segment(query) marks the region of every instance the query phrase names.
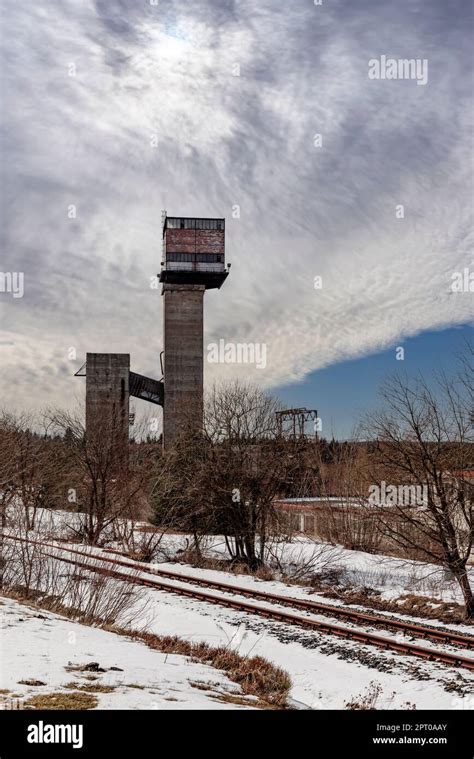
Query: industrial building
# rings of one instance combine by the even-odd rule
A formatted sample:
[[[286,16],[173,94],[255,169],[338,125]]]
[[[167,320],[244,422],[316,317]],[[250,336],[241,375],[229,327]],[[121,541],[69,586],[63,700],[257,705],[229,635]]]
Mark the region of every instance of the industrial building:
[[[163,439],[165,448],[172,444],[181,431],[190,426],[200,426],[203,412],[203,329],[204,294],[206,290],[220,288],[229,274],[225,264],[225,219],[175,217],[165,217],[163,225],[163,257],[160,280],[163,284],[165,401],[163,419]]]
[[[117,457],[122,460],[128,447],[129,425],[129,396],[137,397],[163,407],[163,447],[167,448],[174,443],[180,433],[189,428],[199,429],[202,423],[204,357],[203,335],[204,327],[204,295],[206,290],[220,288],[229,274],[230,265],[225,264],[225,218],[168,217],[164,212],[162,225],[163,257],[159,279],[162,284],[163,310],[164,377],[159,381],[130,371],[130,354],[88,353],[85,364],[75,376],[86,376],[86,430],[89,437],[107,429],[113,430],[114,444],[120,452]]]

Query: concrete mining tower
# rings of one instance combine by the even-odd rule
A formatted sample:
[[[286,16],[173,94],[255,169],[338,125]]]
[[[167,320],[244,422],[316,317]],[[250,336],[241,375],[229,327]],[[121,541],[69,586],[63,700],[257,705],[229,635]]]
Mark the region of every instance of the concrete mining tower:
[[[164,213],[163,218],[163,258],[160,277],[164,309],[164,386],[163,443],[165,448],[173,443],[179,433],[187,427],[201,425],[203,410],[203,307],[205,290],[221,287],[229,273],[225,263],[225,220],[220,218],[169,217]]]

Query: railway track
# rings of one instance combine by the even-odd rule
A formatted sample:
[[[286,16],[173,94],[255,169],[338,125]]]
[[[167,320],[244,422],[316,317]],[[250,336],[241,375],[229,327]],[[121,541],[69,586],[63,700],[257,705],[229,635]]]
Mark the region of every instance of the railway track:
[[[30,541],[43,546],[76,554],[85,557],[98,559],[109,564],[121,566],[131,569],[136,569],[144,573],[214,589],[219,591],[232,593],[295,608],[314,613],[320,613],[358,623],[363,623],[398,630],[404,633],[446,644],[474,649],[474,636],[463,635],[450,630],[412,623],[395,618],[367,613],[310,600],[298,599],[235,585],[228,583],[206,579],[162,569],[155,569],[132,560],[112,559],[101,554],[94,554],[42,541]],[[17,540],[26,540],[14,537]]]
[[[88,563],[48,553],[49,557],[107,576],[238,610],[371,645],[474,671],[474,660],[456,653],[432,649],[358,629],[344,627],[337,624],[295,614],[274,606],[287,606],[307,612],[323,614],[361,624],[395,629],[406,634],[474,650],[474,637],[453,632],[411,623],[396,619],[383,617],[313,601],[293,598],[225,583],[143,566],[138,562],[115,559],[51,543],[3,534],[4,538],[15,541],[25,542],[88,559]],[[227,596],[215,595],[189,585],[197,586],[263,601],[273,605],[265,607]],[[111,567],[124,567],[150,577],[136,577]],[[106,567],[96,565],[90,561],[99,561],[112,566]],[[181,585],[171,584],[163,580],[177,580]]]

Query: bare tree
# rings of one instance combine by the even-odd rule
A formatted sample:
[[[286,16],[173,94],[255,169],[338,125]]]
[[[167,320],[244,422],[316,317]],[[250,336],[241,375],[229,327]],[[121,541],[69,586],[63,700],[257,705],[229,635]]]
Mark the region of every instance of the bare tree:
[[[137,458],[130,460],[128,447],[124,450],[123,445],[117,441],[113,420],[102,419],[97,434],[87,434],[81,416],[59,411],[49,413],[50,428],[63,437],[68,459],[68,472],[64,482],[69,506],[74,505],[75,509],[82,514],[79,530],[81,536],[90,544],[97,544],[106,530],[118,517],[131,518],[136,514],[146,496],[146,488],[149,470],[146,464]]]
[[[4,412],[0,412],[0,516],[2,529],[4,528],[6,519],[6,513],[8,506],[14,498],[17,490],[17,485],[15,479],[15,449],[14,442],[16,434],[16,424],[13,416]]]
[[[296,459],[288,442],[278,435],[275,413],[280,406],[276,400],[255,387],[235,383],[213,389],[206,403],[203,429],[182,435],[165,455],[163,466],[156,483],[157,511],[158,520],[172,508],[175,522],[182,529],[192,531],[197,549],[202,535],[211,533],[224,535],[226,546],[232,561],[245,563],[253,570],[264,562],[267,538],[275,523],[273,502]]]
[[[34,528],[38,508],[47,508],[55,504],[58,493],[57,486],[61,471],[61,457],[59,447],[55,441],[47,438],[42,431],[39,418],[26,414],[18,415],[3,413],[0,417],[0,497],[4,512],[8,503],[16,498],[25,510],[26,523],[29,530]]]
[[[255,386],[237,383],[213,389],[205,408],[205,429],[209,443],[210,459],[208,469],[208,486],[215,522],[221,526],[229,553],[234,560],[247,563],[252,570],[264,563],[267,540],[275,525],[274,501],[284,482],[291,478],[291,471],[298,467],[298,456],[295,447],[290,442],[279,435],[275,413],[282,407],[278,401]]]
[[[318,520],[320,536],[332,543],[340,544],[349,549],[375,553],[379,550],[382,536],[378,528],[378,519],[376,510],[367,502],[367,448],[358,441],[335,445],[329,462],[324,455],[324,449],[319,449],[320,460],[322,512]]]
[[[156,473],[153,489],[154,515],[153,522],[163,530],[170,528],[190,533],[193,537],[193,545],[190,549],[197,559],[201,560],[201,543],[204,536],[213,530],[207,477],[208,465],[210,460],[209,441],[200,431],[191,428],[178,436],[173,445],[163,454]]]
[[[474,619],[474,600],[466,566],[473,547],[474,523],[474,496],[472,478],[468,476],[474,460],[472,408],[472,391],[464,373],[453,380],[440,376],[433,390],[422,378],[411,384],[406,380],[398,377],[386,382],[382,392],[386,407],[384,411],[369,415],[366,426],[367,434],[376,439],[372,461],[372,483],[380,488],[388,483],[398,496],[390,499],[390,508],[380,509],[382,529],[400,546],[418,550],[430,561],[443,564],[452,574],[459,584],[464,598],[466,618]],[[413,499],[413,488],[418,488],[419,498]],[[400,517],[393,521],[394,513]]]
[[[2,411],[0,414],[0,588],[3,584],[3,580],[5,563],[4,540],[4,532],[7,522],[7,511],[10,505],[14,501],[17,490],[17,485],[15,479],[15,450],[13,442],[15,437],[16,431],[15,421],[11,414]]]

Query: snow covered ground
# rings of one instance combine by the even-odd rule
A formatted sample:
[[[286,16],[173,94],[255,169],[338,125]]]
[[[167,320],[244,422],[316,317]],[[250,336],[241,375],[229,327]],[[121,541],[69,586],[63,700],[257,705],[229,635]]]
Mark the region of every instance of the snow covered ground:
[[[474,675],[465,670],[457,670],[441,664],[407,657],[312,631],[308,631],[222,607],[158,590],[143,588],[140,601],[148,600],[146,620],[150,631],[162,635],[177,635],[195,642],[204,641],[212,645],[226,645],[244,655],[261,655],[288,672],[293,684],[290,695],[297,707],[315,709],[340,708],[379,688],[375,708],[460,709],[474,707]],[[329,558],[331,568],[341,566],[356,587],[368,586],[380,590],[385,597],[392,598],[407,592],[423,594],[444,600],[461,600],[455,583],[445,577],[439,567],[422,563],[372,555],[337,548]],[[309,590],[277,581],[266,582],[250,577],[217,571],[197,569],[170,561],[186,544],[186,536],[169,535],[164,538],[155,568],[166,568],[174,572],[223,580],[236,585],[257,586],[265,591],[307,598]],[[280,556],[289,567],[294,561],[307,559],[317,547],[310,540],[282,544]],[[61,532],[65,535],[72,515],[55,513],[49,526],[41,525],[42,535]],[[224,551],[223,540],[218,537],[208,539],[206,549],[209,555],[223,557]],[[91,640],[85,660],[101,660]],[[141,630],[144,624],[143,613],[137,613],[133,626]],[[321,562],[328,562],[328,555],[325,551]],[[108,703],[101,695],[100,707]]]
[[[225,583],[238,589],[239,587],[258,590],[262,592],[299,599],[316,601],[332,606],[349,607],[367,612],[367,608],[357,604],[348,604],[342,600],[332,598],[328,600],[324,595],[314,592],[311,588],[278,581],[262,580],[251,575],[238,575],[220,570],[201,569],[184,563],[170,562],[162,562],[158,563],[142,563],[143,569],[162,570],[172,573],[177,576],[189,577]],[[463,633],[474,636],[474,629],[473,625],[463,624],[447,625],[443,622],[432,619],[427,620],[419,617],[403,614],[402,619],[432,626],[437,626],[461,634]],[[94,549],[94,554],[102,555],[110,559],[112,554]],[[386,612],[377,610],[377,616],[393,616],[394,612]],[[138,562],[133,562],[134,567],[138,566]]]
[[[289,695],[297,707],[317,709],[341,708],[376,687],[380,689],[376,708],[409,708],[414,704],[418,708],[457,709],[472,703],[474,676],[469,672],[449,668],[444,665],[398,655],[358,643],[252,616],[246,613],[162,591],[147,588],[140,591],[140,607],[131,626],[141,630],[146,623],[147,629],[159,635],[176,635],[194,642],[204,641],[213,646],[225,645],[243,655],[261,655],[287,671],[294,683]],[[302,598],[308,592],[304,588],[296,589],[278,582],[270,583],[208,570],[192,570],[196,576],[222,579],[236,585],[240,581],[248,587],[256,585],[283,594],[293,595],[297,589]],[[92,641],[89,656],[98,660]],[[181,566],[183,573],[189,574],[189,567]],[[172,564],[173,572],[180,566]],[[435,645],[425,641],[425,647]]]
[[[167,655],[151,649],[144,644],[103,630],[76,623],[57,615],[34,609],[7,598],[0,598],[0,708],[8,708],[12,701],[23,703],[33,696],[55,693],[72,694],[86,687],[110,686],[110,692],[94,692],[100,709],[209,709],[252,708],[252,697],[242,697],[239,687],[217,669],[192,661],[187,657],[171,654]],[[228,694],[240,696],[247,701],[247,706],[226,703],[217,699]],[[94,672],[94,668],[82,671],[75,668],[96,663],[106,672]],[[21,684],[21,680],[40,682],[44,685]]]
[[[304,564],[311,565],[314,572],[325,570],[342,570],[342,583],[356,589],[364,587],[379,591],[382,598],[389,600],[406,593],[427,596],[446,602],[463,603],[462,594],[455,580],[447,576],[444,570],[436,565],[414,560],[404,560],[379,554],[375,555],[330,545],[321,541],[314,541],[304,537],[295,537],[292,541],[273,544],[271,550],[285,570],[291,573],[294,568]],[[41,511],[38,519],[37,530],[44,534],[71,538],[74,533],[71,528],[77,529],[81,515],[64,511]],[[163,537],[156,554],[156,560],[161,562],[176,559],[191,543],[190,537],[182,534],[168,534]],[[224,538],[220,536],[210,536],[204,540],[203,551],[209,558],[228,559]],[[469,573],[474,585],[474,568],[470,568]],[[137,523],[137,531],[144,526]]]
[[[343,708],[355,697],[366,692],[374,682],[382,687],[376,708],[407,708],[407,704],[415,704],[417,708],[445,709],[458,708],[470,700],[474,691],[474,677],[470,672],[453,670],[443,665],[405,657],[346,640],[340,640],[334,637],[291,627],[283,623],[255,618],[240,612],[176,596],[160,591],[148,590],[154,617],[149,628],[157,634],[172,634],[218,645],[224,644],[236,649],[242,655],[261,655],[287,671],[294,683],[289,696],[301,707],[316,709]]]
[[[337,546],[331,546],[321,541],[316,542],[300,536],[291,542],[281,543],[275,548],[280,562],[291,574],[292,567],[311,564],[314,572],[325,570],[342,570],[342,583],[355,589],[366,587],[380,591],[382,598],[391,599],[406,593],[430,596],[446,602],[455,601],[462,604],[462,596],[458,584],[452,579],[447,577],[443,569],[436,565],[414,560],[404,560],[378,554],[370,554]],[[179,551],[185,548],[187,536],[182,535],[165,536],[160,547],[159,557],[165,559],[174,555],[179,557]],[[227,557],[224,539],[218,536],[206,538],[205,550],[206,556],[223,559]],[[474,585],[474,569],[470,569],[470,576]]]

